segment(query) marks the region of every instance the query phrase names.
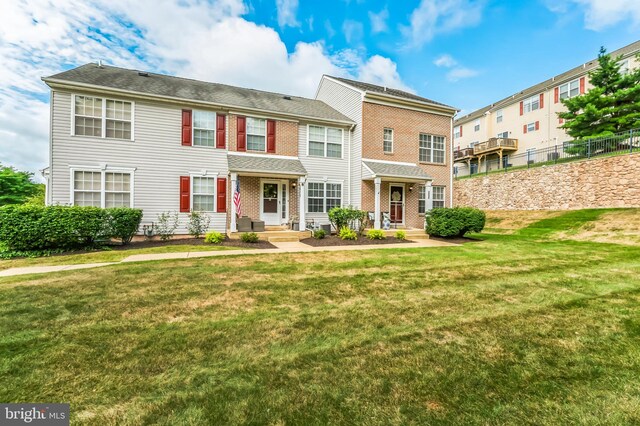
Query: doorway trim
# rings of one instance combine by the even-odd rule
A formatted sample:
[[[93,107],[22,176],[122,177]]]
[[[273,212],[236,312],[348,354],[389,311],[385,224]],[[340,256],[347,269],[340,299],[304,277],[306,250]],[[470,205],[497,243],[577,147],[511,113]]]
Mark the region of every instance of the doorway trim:
[[[289,196],[289,181],[284,179],[270,179],[266,178],[264,179],[260,179],[259,189],[260,219],[264,221],[266,226],[279,226],[288,223],[290,215],[289,206],[290,201]],[[278,185],[277,198],[277,216],[278,220],[275,224],[267,222],[264,217],[264,183],[273,183]],[[282,199],[283,191],[284,191],[285,198],[283,203]],[[286,217],[282,217],[284,211]]]

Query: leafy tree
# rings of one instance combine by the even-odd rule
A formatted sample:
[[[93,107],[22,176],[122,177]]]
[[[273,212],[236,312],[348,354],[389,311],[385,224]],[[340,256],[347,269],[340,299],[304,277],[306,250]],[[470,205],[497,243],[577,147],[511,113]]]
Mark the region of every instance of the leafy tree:
[[[601,47],[598,57],[599,67],[589,73],[589,77],[593,88],[584,94],[561,100],[567,111],[557,115],[565,121],[561,127],[573,138],[577,141],[574,145],[573,149],[576,153],[585,150],[584,145],[579,141],[590,138],[608,136],[640,127],[640,69],[631,70],[623,75],[620,71],[620,63],[621,57],[613,58],[606,53],[606,49]],[[616,145],[627,138],[612,138],[609,144]],[[604,145],[599,145],[600,150],[608,147]]]
[[[0,206],[11,204],[23,204],[31,197],[37,195],[40,190],[41,185],[32,181],[33,173],[29,172],[18,171],[13,167],[0,165]]]

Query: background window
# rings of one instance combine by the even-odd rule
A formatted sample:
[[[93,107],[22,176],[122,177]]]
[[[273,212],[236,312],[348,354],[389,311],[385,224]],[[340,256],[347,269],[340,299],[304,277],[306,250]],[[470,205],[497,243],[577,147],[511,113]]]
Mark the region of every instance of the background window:
[[[559,98],[562,99],[571,98],[575,96],[579,95],[579,78],[568,83],[559,86]]]
[[[475,119],[474,126],[474,131],[479,131],[480,129],[480,121],[478,118],[476,121]]]
[[[496,121],[497,123],[501,123],[503,120],[503,110],[501,109],[496,112]]]
[[[215,147],[215,112],[193,110],[193,146],[202,146]]]
[[[266,119],[260,119],[247,117],[246,121],[247,141],[247,150],[258,151],[266,151]]]
[[[101,183],[102,176],[101,172],[75,171],[74,174],[74,205],[81,206],[90,206],[101,207],[101,196],[102,190]]]
[[[527,124],[527,133],[530,132],[532,132],[536,130],[535,127],[535,122]]]
[[[461,137],[461,127],[463,126],[457,126],[455,127],[454,128],[454,138],[458,138]]]
[[[523,101],[523,105],[524,113],[530,112],[539,109],[540,106],[539,101],[540,100],[539,95],[537,95],[526,99]]]
[[[387,128],[384,129],[383,140],[383,152],[388,153],[392,153],[393,151],[393,129]]]
[[[193,177],[193,211],[210,212],[214,212],[215,185],[215,179],[207,177]]]
[[[433,197],[433,208],[444,207],[444,186],[434,186],[432,187]]]

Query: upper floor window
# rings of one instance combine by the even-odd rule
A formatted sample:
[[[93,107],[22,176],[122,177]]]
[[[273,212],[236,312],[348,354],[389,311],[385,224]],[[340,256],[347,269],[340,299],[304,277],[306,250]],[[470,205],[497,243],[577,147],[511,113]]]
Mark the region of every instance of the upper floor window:
[[[132,188],[132,182],[131,173],[126,172],[93,171],[89,170],[72,170],[73,180],[73,200],[71,204],[81,206],[91,206],[107,208],[118,207],[132,207],[132,202],[131,196]]]
[[[214,212],[215,188],[215,178],[209,177],[202,177],[194,176],[192,179],[192,208],[194,211],[207,212]]]
[[[503,120],[503,110],[501,109],[496,111],[496,123],[501,123]]]
[[[419,137],[419,162],[445,163],[445,138],[442,136],[438,136],[421,133]]]
[[[383,152],[386,153],[393,153],[393,129],[387,128],[384,129],[383,140]]]
[[[193,146],[202,146],[215,147],[215,127],[216,117],[214,112],[197,110],[193,110]]]
[[[257,118],[247,117],[246,124],[247,150],[258,151],[266,152],[266,120]]]
[[[454,138],[460,138],[462,134],[462,126],[458,126],[454,127]]]
[[[474,131],[479,131],[480,129],[480,121],[478,118],[476,121],[475,119],[474,126]]]
[[[540,108],[540,95],[536,95],[531,97],[524,100],[523,103],[523,109],[524,113],[526,113],[537,110]]]
[[[311,213],[322,213],[329,212],[332,208],[341,206],[342,202],[342,184],[338,183],[312,182],[308,182],[307,186],[308,190],[307,197],[307,210]]]
[[[87,136],[131,140],[133,135],[132,125],[133,119],[133,103],[129,102],[88,96],[74,95],[74,106],[73,125],[74,135],[79,136]]]
[[[559,98],[562,99],[571,98],[580,94],[580,86],[579,79],[577,79],[559,86]]]
[[[628,74],[630,70],[629,65],[629,60],[627,59],[624,60],[617,63],[620,67],[619,72],[621,73],[619,74],[624,76],[624,75]]]
[[[308,130],[308,155],[312,156],[316,156],[336,158],[342,158],[343,133],[342,129],[320,126],[309,125]]]

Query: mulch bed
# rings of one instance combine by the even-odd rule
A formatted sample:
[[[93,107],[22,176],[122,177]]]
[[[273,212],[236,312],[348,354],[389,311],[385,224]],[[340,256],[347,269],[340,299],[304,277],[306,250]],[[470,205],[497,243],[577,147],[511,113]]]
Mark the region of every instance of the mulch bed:
[[[214,246],[214,244],[205,244],[203,239],[189,238],[177,238],[166,241],[154,240],[132,241],[128,246],[118,245],[108,246],[113,250],[122,250],[139,249],[157,247],[168,246],[191,245]],[[274,249],[277,247],[265,240],[260,240],[256,243],[245,243],[240,240],[226,238],[222,243],[216,246],[220,246],[260,249]]]
[[[387,237],[386,239],[378,240],[371,240],[362,235],[356,240],[343,240],[333,234],[332,236],[327,236],[322,239],[308,238],[300,240],[301,242],[314,247],[331,246],[341,246],[364,245],[377,245],[405,243],[413,243],[413,241],[407,240],[400,240],[393,237]]]

